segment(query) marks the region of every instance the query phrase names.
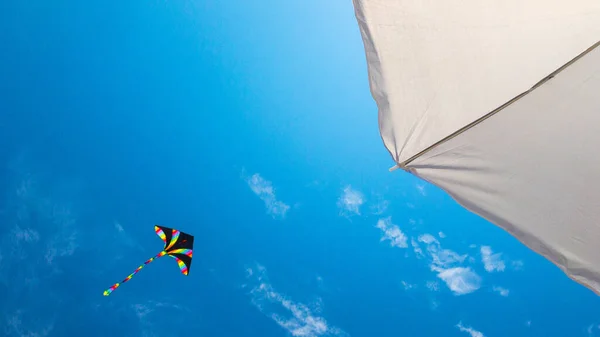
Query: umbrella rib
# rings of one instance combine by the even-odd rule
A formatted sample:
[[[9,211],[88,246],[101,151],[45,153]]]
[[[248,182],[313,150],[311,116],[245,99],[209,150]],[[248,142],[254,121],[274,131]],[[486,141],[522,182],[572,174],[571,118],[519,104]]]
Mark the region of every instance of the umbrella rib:
[[[590,47],[556,70],[549,75],[545,77],[528,90],[518,95],[492,111],[470,123],[426,148],[403,162],[397,164],[388,170],[393,171],[400,168],[408,172],[411,172],[408,166],[409,164],[421,156],[433,149],[451,139],[467,131],[491,117],[530,93],[554,77],[559,73],[596,48],[600,47],[600,40]]]

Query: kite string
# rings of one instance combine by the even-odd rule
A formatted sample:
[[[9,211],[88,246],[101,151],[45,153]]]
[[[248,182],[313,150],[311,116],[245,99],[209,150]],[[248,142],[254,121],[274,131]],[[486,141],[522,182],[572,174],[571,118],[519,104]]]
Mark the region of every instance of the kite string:
[[[150,263],[156,259],[168,254],[167,253],[166,251],[161,251],[160,253],[151,258],[144,262],[144,264],[139,266],[136,270],[119,283],[116,283],[113,285],[108,289],[104,291],[103,295],[106,296],[110,295],[110,294],[122,284],[128,281],[136,274],[146,265]]]

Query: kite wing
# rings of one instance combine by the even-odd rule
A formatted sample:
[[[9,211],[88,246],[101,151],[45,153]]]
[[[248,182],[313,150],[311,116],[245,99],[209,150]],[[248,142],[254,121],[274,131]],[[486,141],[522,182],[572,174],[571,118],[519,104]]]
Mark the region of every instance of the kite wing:
[[[180,270],[183,275],[188,275],[191,266],[192,258],[194,237],[191,235],[180,231],[176,229],[160,226],[155,226],[155,232],[164,241],[164,249],[159,253],[146,261],[131,274],[122,281],[113,285],[108,289],[104,291],[104,296],[108,296],[117,288],[122,284],[128,281],[146,265],[158,258],[167,255],[173,258],[177,261]]]
[[[191,235],[172,228],[160,226],[155,226],[155,231],[160,238],[164,241],[165,245],[164,250],[168,255],[176,260],[183,275],[188,275],[192,260],[193,244],[195,238]]]

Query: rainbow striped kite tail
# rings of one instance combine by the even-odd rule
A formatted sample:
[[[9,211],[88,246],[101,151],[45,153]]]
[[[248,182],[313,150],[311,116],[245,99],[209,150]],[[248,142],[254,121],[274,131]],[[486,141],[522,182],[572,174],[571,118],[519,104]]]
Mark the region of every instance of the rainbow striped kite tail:
[[[135,269],[135,271],[119,283],[116,283],[108,289],[104,291],[103,295],[108,296],[116,289],[122,284],[125,283],[133,278],[133,276],[137,274],[144,266],[152,262],[157,258],[167,255],[167,252],[163,251],[160,252],[160,253],[144,262],[145,263],[139,266],[139,267]]]
[[[112,292],[120,286],[120,283],[117,283],[115,284],[108,289],[104,291],[103,295],[105,296],[109,296]]]

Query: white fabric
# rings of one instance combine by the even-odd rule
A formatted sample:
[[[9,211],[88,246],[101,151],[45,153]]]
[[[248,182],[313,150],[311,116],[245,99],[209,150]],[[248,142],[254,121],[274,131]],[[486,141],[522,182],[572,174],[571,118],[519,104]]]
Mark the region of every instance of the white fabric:
[[[538,88],[478,125],[443,143],[418,158],[409,165],[416,175],[442,188],[468,209],[488,219],[506,230],[528,246],[556,264],[571,277],[600,293],[600,46]]]
[[[528,0],[463,0],[459,2],[424,0],[353,0],[366,51],[371,89],[379,108],[380,131],[385,145],[399,165],[416,155],[407,167],[411,172],[445,190],[464,206],[508,231],[526,245],[559,266],[568,276],[600,294],[600,154],[600,50],[599,46],[563,69],[550,79],[480,123],[448,139],[443,139],[499,107],[527,90],[600,40],[600,0]]]
[[[436,0],[353,0],[366,51],[372,93],[378,105],[380,129],[383,140],[396,162],[401,163],[467,124],[488,113],[525,91],[600,39],[600,0],[471,0],[452,1]]]

